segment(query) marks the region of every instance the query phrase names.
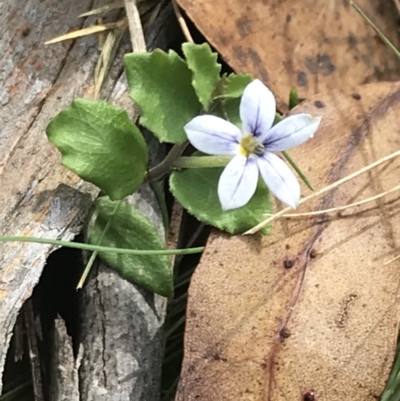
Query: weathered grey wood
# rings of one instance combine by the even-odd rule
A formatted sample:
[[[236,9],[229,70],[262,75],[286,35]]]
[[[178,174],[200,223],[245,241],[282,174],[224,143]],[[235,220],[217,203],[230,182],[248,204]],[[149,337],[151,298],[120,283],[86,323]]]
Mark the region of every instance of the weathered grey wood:
[[[87,0],[50,3],[37,0],[2,0],[0,7],[0,118],[0,234],[34,236],[70,240],[81,230],[82,222],[97,190],[90,185],[81,182],[75,175],[68,172],[61,166],[58,152],[49,144],[45,135],[45,129],[51,117],[77,97],[89,97],[92,90],[92,70],[96,60],[97,50],[93,39],[84,39],[78,44],[67,43],[45,48],[43,42],[72,28],[77,28],[82,22],[76,19],[76,15],[87,10],[92,2]],[[4,243],[0,245],[0,378],[4,367],[4,363],[17,315],[23,303],[30,295],[40,276],[47,257],[54,247],[36,244]]]
[[[79,27],[78,14],[88,10],[92,2],[72,0],[67,2],[44,3],[39,0],[6,0],[0,3],[0,51],[3,56],[0,62],[0,183],[2,190],[0,196],[0,234],[28,235],[70,240],[80,231],[88,210],[98,191],[61,167],[59,154],[48,142],[44,131],[51,117],[77,97],[90,98],[93,92],[92,74],[98,53],[95,38],[87,38],[45,47],[43,41]],[[73,360],[72,343],[58,319],[54,333],[51,389],[54,399],[85,400],[95,399],[120,400],[158,400],[159,396],[162,346],[161,331],[165,313],[165,300],[139,287],[128,283],[106,266],[100,266],[83,291],[81,316],[83,321],[80,351],[78,361]],[[18,312],[38,281],[47,257],[54,247],[34,244],[14,244],[0,244],[0,376],[4,366],[5,358]],[[126,92],[126,80],[121,74],[121,59],[115,61],[102,97],[109,98],[115,104],[126,106],[133,113],[133,106]],[[138,207],[162,230],[161,215],[150,187],[145,187],[134,200]],[[152,159],[157,159],[159,154],[152,144]]]
[[[88,401],[101,400],[124,401],[122,400],[148,401],[159,400],[160,396],[161,363],[162,357],[162,329],[165,316],[166,300],[137,285],[133,285],[122,279],[103,262],[99,262],[96,269],[84,291],[82,321],[82,337],[83,355],[80,373],[82,397]],[[150,187],[146,186],[129,200],[152,221],[156,223],[162,236],[164,231],[158,206]]]
[[[53,351],[51,366],[53,366],[53,371],[51,376],[49,393],[52,401],[81,401],[79,387],[79,379],[78,370],[80,366],[81,356],[79,353],[76,359],[73,353],[73,349],[72,340],[68,334],[65,325],[65,323],[62,318],[56,318],[53,333],[53,344],[51,344]]]

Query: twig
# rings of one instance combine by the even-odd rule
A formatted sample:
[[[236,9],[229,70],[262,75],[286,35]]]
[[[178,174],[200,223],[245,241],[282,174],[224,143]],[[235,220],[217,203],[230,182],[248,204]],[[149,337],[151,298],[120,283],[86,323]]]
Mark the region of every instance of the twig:
[[[370,170],[383,163],[400,155],[400,150],[382,158],[375,162],[345,177],[333,183],[310,195],[300,200],[299,204],[303,203],[335,188],[352,179],[365,172]],[[275,214],[246,232],[243,234],[253,234],[260,230],[274,220],[290,211],[292,208],[288,207]]]
[[[143,30],[140,18],[140,15],[137,6],[136,0],[124,0],[125,4],[126,14],[127,16],[133,52],[146,52],[146,45],[144,37]]]
[[[172,0],[172,4],[177,18],[180,25],[183,33],[188,43],[194,43],[194,41],[191,35],[185,20],[182,15],[180,11],[179,7],[176,2],[176,0]]]

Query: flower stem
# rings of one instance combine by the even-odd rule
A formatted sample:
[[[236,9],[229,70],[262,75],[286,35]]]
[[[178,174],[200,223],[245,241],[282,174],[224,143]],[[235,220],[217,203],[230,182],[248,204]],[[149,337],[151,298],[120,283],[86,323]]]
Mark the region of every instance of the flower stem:
[[[175,161],[173,166],[175,169],[192,168],[206,168],[225,167],[229,162],[233,156],[195,156],[191,157],[181,157]]]
[[[286,151],[282,151],[282,153],[285,158],[288,162],[293,168],[297,173],[299,176],[307,186],[307,187],[313,191],[314,191],[314,189],[311,183],[306,176],[297,165],[291,157]]]

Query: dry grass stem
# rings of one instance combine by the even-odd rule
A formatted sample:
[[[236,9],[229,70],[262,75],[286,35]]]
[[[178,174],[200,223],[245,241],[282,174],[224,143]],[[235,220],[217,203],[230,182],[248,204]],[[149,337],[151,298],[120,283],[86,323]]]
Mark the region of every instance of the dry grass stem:
[[[188,43],[194,43],[194,41],[191,35],[185,20],[182,15],[180,11],[179,7],[176,2],[176,0],[172,0],[172,4],[179,23],[183,33]]]
[[[400,150],[399,150],[387,156],[386,156],[367,166],[337,181],[304,198],[300,200],[299,204],[302,204],[322,194],[327,192],[360,175],[376,167],[381,164],[390,160],[400,155]],[[288,207],[275,214],[271,216],[251,229],[244,233],[245,235],[249,234],[253,234],[260,230],[267,225],[276,219],[290,212],[291,208]]]
[[[285,214],[279,217],[290,218],[309,217],[323,214],[336,212],[344,210],[374,201],[400,189],[400,185],[397,185],[389,190],[368,198],[346,205],[338,207],[321,210],[309,212],[301,213],[293,213]],[[267,214],[264,216],[274,216],[271,214]]]

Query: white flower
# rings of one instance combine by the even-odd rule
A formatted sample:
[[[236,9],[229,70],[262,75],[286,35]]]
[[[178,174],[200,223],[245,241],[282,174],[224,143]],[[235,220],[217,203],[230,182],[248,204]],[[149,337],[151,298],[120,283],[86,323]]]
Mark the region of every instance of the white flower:
[[[272,193],[280,200],[291,207],[296,208],[300,199],[300,186],[295,176],[286,164],[274,152],[283,151],[302,144],[314,135],[320,123],[321,117],[314,118],[307,114],[300,114],[289,116],[272,127],[276,110],[276,102],[272,93],[260,80],[254,80],[245,88],[240,105],[240,115],[242,123],[242,131],[235,125],[221,118],[210,115],[197,116],[184,127],[189,140],[194,147],[205,153],[213,155],[234,155],[221,174],[218,185],[218,194],[223,211],[238,208],[247,204],[256,191],[259,174]]]

